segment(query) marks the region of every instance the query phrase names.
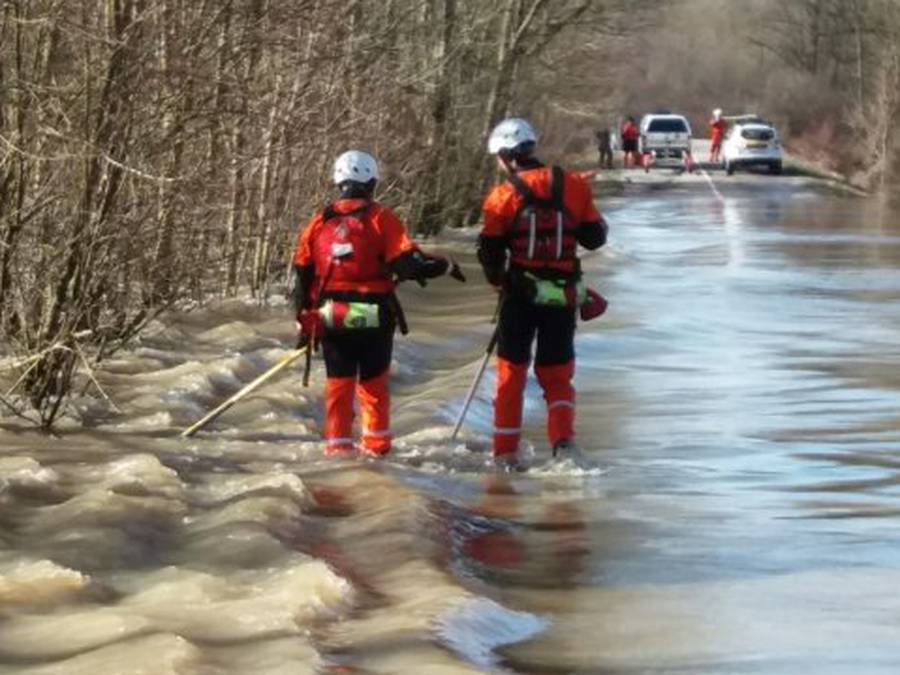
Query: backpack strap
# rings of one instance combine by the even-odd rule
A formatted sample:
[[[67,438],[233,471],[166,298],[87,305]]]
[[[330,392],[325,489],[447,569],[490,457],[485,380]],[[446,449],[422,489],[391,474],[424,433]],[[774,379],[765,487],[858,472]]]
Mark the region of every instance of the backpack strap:
[[[564,171],[559,166],[553,166],[552,170],[551,195],[550,199],[537,197],[534,192],[521,178],[518,174],[513,173],[508,176],[508,181],[523,199],[526,206],[534,206],[559,210],[563,210],[563,195]]]
[[[564,172],[561,167],[554,165],[552,168],[551,199],[555,208],[560,211],[564,210],[564,203],[563,199],[564,195]]]
[[[531,189],[521,178],[517,173],[513,172],[508,177],[509,182],[516,190],[528,205],[537,203],[539,200]]]

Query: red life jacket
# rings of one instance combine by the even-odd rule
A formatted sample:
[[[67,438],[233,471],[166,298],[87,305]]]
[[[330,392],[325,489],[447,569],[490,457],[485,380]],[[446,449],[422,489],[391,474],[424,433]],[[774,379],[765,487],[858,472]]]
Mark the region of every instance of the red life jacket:
[[[383,245],[379,235],[366,215],[372,203],[366,202],[360,207],[347,213],[340,213],[330,204],[323,213],[323,223],[312,244],[312,257],[319,277],[320,291],[343,291],[390,292],[393,286],[390,274],[381,256]]]
[[[554,166],[552,170],[551,195],[549,199],[537,197],[528,185],[517,174],[511,174],[509,180],[525,202],[517,213],[509,231],[509,245],[511,253],[511,264],[530,269],[541,269],[572,272],[577,270],[578,260],[576,255],[577,243],[576,233],[578,223],[574,222],[564,205],[563,197],[564,175],[562,168]]]

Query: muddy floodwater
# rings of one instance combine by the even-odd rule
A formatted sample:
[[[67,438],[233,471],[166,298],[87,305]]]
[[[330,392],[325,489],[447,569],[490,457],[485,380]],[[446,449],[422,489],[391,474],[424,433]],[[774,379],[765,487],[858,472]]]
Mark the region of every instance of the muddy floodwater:
[[[292,321],[282,300],[264,309],[239,301],[158,322],[136,347],[108,363],[99,378],[121,412],[88,397],[76,401],[80,422],[61,424],[58,437],[38,436],[7,419],[0,430],[0,674],[183,675],[332,673],[725,674],[896,674],[900,667],[900,217],[871,202],[772,179],[734,183],[717,176],[713,185],[630,190],[601,202],[612,227],[610,246],[584,257],[587,278],[611,300],[608,315],[578,328],[578,432],[588,461],[580,465],[549,461],[540,391],[530,382],[526,402],[527,474],[493,474],[488,461],[493,373],[488,371],[458,443],[449,442],[450,430],[490,334],[494,301],[474,267],[474,232],[452,233],[442,244],[470,273],[466,287],[447,279],[401,291],[414,334],[397,340],[393,371],[395,451],[386,462],[324,460],[316,443],[321,421],[321,363],[315,363],[312,387],[303,390],[297,368],[263,389],[190,441],[175,433],[277,361],[291,341]]]

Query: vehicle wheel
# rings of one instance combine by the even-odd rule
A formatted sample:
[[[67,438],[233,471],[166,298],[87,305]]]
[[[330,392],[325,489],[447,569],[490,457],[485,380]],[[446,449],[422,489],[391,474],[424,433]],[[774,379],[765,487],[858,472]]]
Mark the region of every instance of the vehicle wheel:
[[[771,163],[769,166],[769,173],[773,175],[781,175],[783,172],[783,165],[781,161]]]
[[[730,176],[734,174],[735,170],[735,166],[732,162],[726,161],[725,164],[725,169],[726,173]]]

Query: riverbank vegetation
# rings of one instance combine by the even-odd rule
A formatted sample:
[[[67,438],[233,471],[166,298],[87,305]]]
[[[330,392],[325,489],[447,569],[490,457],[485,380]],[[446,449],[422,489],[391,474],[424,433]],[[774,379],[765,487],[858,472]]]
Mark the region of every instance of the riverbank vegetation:
[[[590,116],[608,69],[596,66],[635,29],[635,16],[656,3],[631,0],[504,0],[494,3],[458,0],[3,0],[0,16],[0,328],[10,382],[2,402],[46,427],[57,418],[76,380],[139,333],[161,310],[245,290],[264,299],[273,281],[283,278],[297,226],[330,195],[329,173],[335,155],[353,145],[375,152],[385,170],[379,197],[401,208],[402,214],[420,234],[472,222],[483,186],[493,175],[483,147],[490,125],[513,109],[546,124],[547,140],[566,139],[568,117]],[[100,387],[88,376],[84,386]]]

